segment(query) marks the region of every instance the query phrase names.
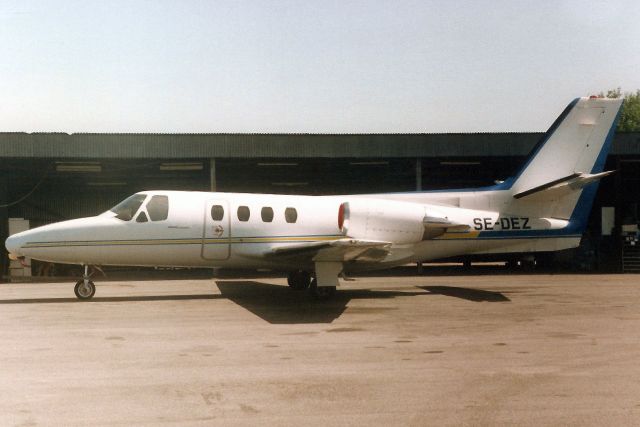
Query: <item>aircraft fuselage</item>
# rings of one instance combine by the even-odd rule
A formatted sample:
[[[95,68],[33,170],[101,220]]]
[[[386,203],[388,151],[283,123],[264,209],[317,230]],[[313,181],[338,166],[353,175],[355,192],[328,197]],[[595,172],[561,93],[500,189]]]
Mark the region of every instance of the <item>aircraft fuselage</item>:
[[[339,227],[339,207],[344,202],[366,199],[370,205],[404,203],[417,206],[416,226],[419,234],[414,240],[393,244],[392,249],[383,259],[372,262],[364,260],[344,264],[347,270],[360,270],[473,253],[516,252],[556,249],[560,246],[570,247],[579,242],[579,236],[572,235],[540,240],[540,233],[550,229],[566,227],[566,221],[553,224],[549,220],[518,215],[502,215],[496,212],[435,206],[438,212],[469,227],[464,232],[448,233],[430,239],[423,236],[423,218],[434,206],[359,196],[293,196],[234,193],[164,192],[141,192],[146,198],[130,219],[124,220],[111,211],[92,217],[66,221],[42,227],[12,236],[7,243],[10,252],[45,261],[76,264],[191,267],[270,268],[279,270],[304,269],[313,265],[313,260],[303,257],[289,257],[282,259],[272,255],[277,248],[355,237]],[[169,204],[167,218],[154,221],[146,206],[154,195],[166,196]],[[368,231],[367,239],[387,241],[394,228],[392,221],[385,221],[381,210],[382,226]]]

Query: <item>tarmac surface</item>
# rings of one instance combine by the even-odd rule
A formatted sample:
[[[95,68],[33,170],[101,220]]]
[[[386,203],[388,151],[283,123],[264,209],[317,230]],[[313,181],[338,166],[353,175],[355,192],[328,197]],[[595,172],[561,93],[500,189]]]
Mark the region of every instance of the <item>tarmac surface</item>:
[[[225,279],[113,282],[99,282],[95,298],[89,302],[76,302],[72,283],[0,284],[0,426],[77,425],[490,425],[640,425],[640,275],[485,275],[477,276],[368,277],[346,282],[332,302],[312,302],[306,293],[288,290],[283,279]]]

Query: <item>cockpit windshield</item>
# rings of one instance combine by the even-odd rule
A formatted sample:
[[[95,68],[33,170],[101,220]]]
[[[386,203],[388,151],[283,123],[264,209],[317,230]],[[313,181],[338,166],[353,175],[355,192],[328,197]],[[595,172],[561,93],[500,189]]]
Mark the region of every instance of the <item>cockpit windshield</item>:
[[[143,194],[136,194],[129,197],[111,209],[109,210],[117,215],[115,217],[124,221],[130,221],[136,213],[144,201],[147,196]]]

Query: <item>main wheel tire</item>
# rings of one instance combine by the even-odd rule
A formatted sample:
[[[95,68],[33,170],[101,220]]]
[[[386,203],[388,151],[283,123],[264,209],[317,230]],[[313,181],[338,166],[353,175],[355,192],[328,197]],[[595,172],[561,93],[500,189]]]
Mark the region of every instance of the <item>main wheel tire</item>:
[[[76,284],[74,288],[74,292],[77,298],[81,300],[86,300],[90,299],[94,296],[96,289],[95,284],[90,280],[85,284],[84,279],[80,279]]]
[[[317,300],[327,300],[331,298],[335,295],[336,291],[336,286],[317,286],[317,279],[314,278],[311,282],[310,287],[310,292],[313,298]]]
[[[297,270],[299,271],[294,271],[289,274],[287,280],[288,285],[294,290],[304,290],[310,287],[311,279],[311,275],[308,271]]]

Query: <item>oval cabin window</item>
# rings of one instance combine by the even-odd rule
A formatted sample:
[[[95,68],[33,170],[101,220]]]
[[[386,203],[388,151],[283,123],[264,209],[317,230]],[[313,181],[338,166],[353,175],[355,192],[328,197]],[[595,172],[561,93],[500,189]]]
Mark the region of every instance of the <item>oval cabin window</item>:
[[[248,221],[250,217],[250,211],[249,207],[245,206],[239,206],[237,212],[238,220],[244,222]]]
[[[211,208],[211,216],[212,220],[217,221],[221,221],[224,217],[224,210],[223,206],[219,205],[213,205]]]
[[[297,221],[298,216],[297,211],[295,208],[289,207],[285,209],[285,219],[287,223],[296,223]]]
[[[261,210],[261,217],[263,222],[272,222],[274,217],[274,212],[272,208],[270,207],[263,207]]]

